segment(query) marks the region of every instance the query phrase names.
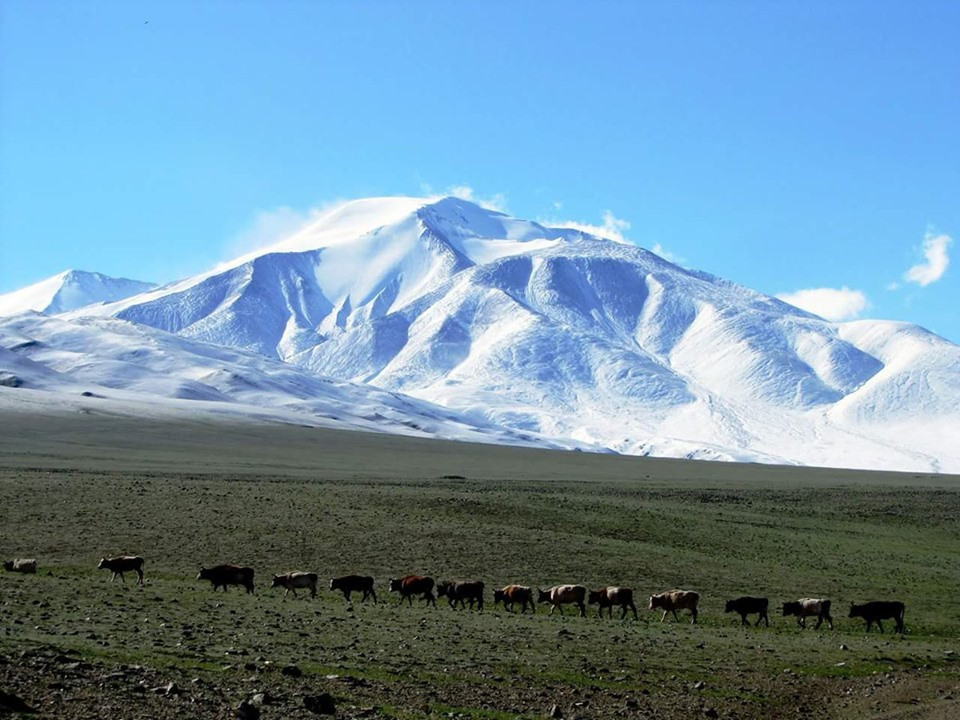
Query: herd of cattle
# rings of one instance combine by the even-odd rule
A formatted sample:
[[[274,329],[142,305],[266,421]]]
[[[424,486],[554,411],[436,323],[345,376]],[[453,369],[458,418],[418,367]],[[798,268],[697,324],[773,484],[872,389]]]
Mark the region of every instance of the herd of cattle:
[[[563,605],[575,605],[581,617],[586,616],[586,604],[597,605],[600,618],[605,608],[612,619],[614,606],[619,608],[621,621],[631,611],[636,620],[638,616],[632,588],[612,586],[589,592],[583,585],[558,585],[545,590],[537,589],[535,599],[533,588],[516,583],[493,591],[494,606],[502,604],[509,613],[518,604],[522,613],[536,612],[536,604],[550,604],[550,616],[558,609],[563,616]],[[436,582],[431,577],[409,575],[399,579],[389,579],[389,591],[398,594],[400,604],[405,598],[412,607],[415,596],[436,607],[436,597],[446,597],[451,608],[483,610],[485,586],[481,581]],[[875,622],[883,633],[882,619],[894,620],[896,632],[904,634],[904,603],[897,601],[875,601],[862,604],[850,604],[849,618],[864,618],[868,633]],[[679,622],[678,611],[689,611],[692,624],[697,622],[700,594],[694,591],[674,590],[649,596],[649,610],[663,610],[662,623],[670,613]],[[196,579],[211,581],[214,591],[233,585],[244,587],[249,594],[254,592],[254,572],[252,568],[226,564],[200,570]],[[799,626],[806,628],[806,618],[815,616],[817,630],[825,620],[832,630],[831,599],[808,598],[782,603],[782,615],[796,617]],[[757,615],[755,626],[762,621],[769,627],[768,598],[745,596],[726,601],[725,612],[740,614],[742,625],[748,625],[748,615]],[[329,587],[331,591],[340,591],[349,602],[353,593],[361,593],[363,603],[369,598],[377,602],[373,576],[348,575],[331,579]],[[300,589],[309,590],[311,597],[316,597],[319,575],[311,572],[291,572],[272,576],[271,588],[285,588],[284,597]],[[119,576],[125,583],[124,572],[135,572],[140,585],[144,584],[143,559],[140,555],[102,558],[97,568],[112,571],[111,583]],[[34,574],[38,571],[36,559],[15,559],[3,564],[6,571]]]

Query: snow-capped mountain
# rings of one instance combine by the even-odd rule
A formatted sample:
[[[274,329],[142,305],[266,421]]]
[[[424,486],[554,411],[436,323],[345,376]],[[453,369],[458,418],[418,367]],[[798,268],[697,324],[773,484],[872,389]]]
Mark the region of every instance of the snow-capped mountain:
[[[960,471],[960,452],[946,440],[960,431],[960,348],[914,325],[876,321],[835,324],[743,287],[703,273],[683,269],[639,247],[510,217],[459,199],[378,198],[347,203],[323,215],[289,239],[194,277],[107,305],[89,307],[67,315],[114,317],[198,340],[278,358],[318,374],[401,392],[454,410],[472,422],[626,453],[892,469]]]
[[[289,364],[252,353],[203,343],[113,318],[90,317],[69,319],[30,312],[0,319],[0,409],[24,409],[31,406],[59,410],[82,403],[86,411],[96,410],[125,414],[161,416],[183,412],[202,413],[226,418],[249,417],[306,425],[503,444],[572,447],[572,443],[561,444],[466,419],[457,412],[374,387],[330,380]]]
[[[76,270],[68,270],[29,286],[0,296],[0,316],[6,316],[29,310],[53,314],[69,311],[95,303],[116,301],[145,292],[155,287],[153,283],[110,277],[99,273]]]

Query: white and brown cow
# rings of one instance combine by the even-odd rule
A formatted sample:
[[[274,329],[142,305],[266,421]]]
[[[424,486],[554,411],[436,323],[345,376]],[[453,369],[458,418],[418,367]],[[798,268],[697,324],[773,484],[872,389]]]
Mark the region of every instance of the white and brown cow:
[[[568,584],[551,587],[547,590],[538,590],[538,603],[548,603],[551,605],[550,616],[555,610],[559,609],[562,616],[563,614],[562,604],[574,604],[578,607],[580,616],[584,617],[586,614],[585,601],[587,592],[585,586]]]
[[[143,568],[144,558],[139,556],[120,556],[111,558],[102,558],[98,565],[98,569],[106,569],[112,572],[111,583],[115,580],[119,574],[121,581],[125,583],[124,572],[136,572],[138,579],[138,584],[143,586],[144,582]]]
[[[830,615],[831,604],[831,600],[819,598],[807,598],[792,602],[785,602],[782,607],[782,612],[783,616],[788,616],[792,615],[797,617],[797,624],[802,627],[806,628],[805,617],[817,616],[818,620],[815,627],[816,630],[821,626],[824,620],[827,621],[831,630],[833,629],[832,619]]]
[[[279,575],[273,575],[271,587],[285,587],[284,599],[292,591],[296,597],[296,589],[302,589],[306,588],[310,590],[311,597],[316,597],[318,577],[317,573],[295,571]]]
[[[676,610],[689,610],[692,618],[692,623],[696,623],[698,614],[699,592],[684,590],[674,590],[650,596],[649,610],[663,609],[662,623],[665,619],[668,613],[672,613],[676,621],[680,621]]]
[[[37,570],[37,563],[36,559],[17,558],[10,561],[7,561],[3,563],[5,570],[9,572],[17,572],[27,574],[35,574]]]

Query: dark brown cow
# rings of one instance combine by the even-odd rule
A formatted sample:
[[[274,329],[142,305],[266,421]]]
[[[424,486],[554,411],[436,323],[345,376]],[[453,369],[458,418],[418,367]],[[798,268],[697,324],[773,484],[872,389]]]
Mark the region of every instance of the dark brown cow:
[[[111,558],[102,558],[98,565],[98,569],[106,569],[112,571],[111,583],[119,575],[125,584],[124,572],[136,572],[138,576],[138,584],[143,586],[144,582],[143,568],[144,558],[139,556],[120,556]]]
[[[197,576],[197,580],[208,580],[212,583],[214,592],[220,585],[226,593],[228,585],[235,585],[244,586],[250,595],[254,592],[253,578],[255,573],[252,568],[226,564],[216,566],[212,568],[201,568]]]
[[[600,590],[589,592],[588,604],[599,604],[598,615],[601,618],[604,607],[608,609],[608,617],[612,618],[612,607],[616,605],[621,607],[621,620],[625,618],[629,607],[632,611],[636,620],[638,617],[637,609],[633,601],[633,589],[614,586],[609,586]]]
[[[525,613],[528,605],[533,613],[537,613],[532,595],[532,590],[530,587],[516,584],[511,584],[499,590],[494,590],[494,598],[495,606],[499,603],[503,603],[505,608],[508,612],[512,612],[512,608],[515,603],[520,603],[522,608],[521,613]]]
[[[849,618],[860,617],[865,619],[867,624],[866,628],[869,633],[875,621],[881,633],[885,632],[881,622],[882,619],[893,619],[896,625],[895,631],[902,635],[905,633],[904,622],[905,607],[904,603],[897,601],[874,601],[863,604],[851,604]]]
[[[725,613],[736,612],[741,616],[741,625],[748,625],[747,615],[757,613],[758,617],[755,625],[759,625],[761,620],[765,621],[768,628],[769,624],[768,610],[769,602],[767,598],[761,598],[746,596],[731,600],[726,600]]]
[[[580,618],[586,615],[585,601],[586,597],[586,587],[578,585],[559,585],[545,590],[538,590],[538,603],[550,603],[551,607],[550,616],[557,608],[563,616],[562,604],[574,604],[578,606]]]
[[[664,621],[668,613],[672,613],[676,621],[678,621],[677,610],[685,609],[690,611],[692,618],[692,623],[696,624],[698,612],[699,593],[694,591],[674,590],[650,596],[649,610],[663,609],[662,623]]]
[[[376,596],[374,589],[374,578],[369,576],[349,575],[331,579],[330,586],[330,591],[339,590],[343,593],[346,600],[350,601],[352,592],[363,592],[362,602],[365,602],[368,596],[373,598],[374,603],[378,602]]]
[[[436,607],[436,599],[433,594],[434,582],[433,578],[415,575],[409,575],[399,579],[390,579],[389,584],[389,592],[399,592],[401,604],[404,598],[408,599],[408,604],[412,607],[412,596],[419,595],[430,604]]]
[[[292,591],[296,598],[296,588],[309,588],[312,597],[316,597],[316,591],[318,576],[316,573],[300,572],[295,571],[280,575],[273,575],[271,587],[284,587],[286,590],[284,594],[284,598]]]
[[[833,629],[832,618],[830,615],[831,603],[830,599],[805,598],[794,602],[785,602],[782,607],[782,615],[787,616],[792,615],[797,617],[797,624],[806,629],[805,618],[811,616],[817,616],[818,620],[815,629],[819,629],[823,621],[827,621],[831,630]]]
[[[465,602],[469,602],[471,610],[476,602],[478,611],[483,611],[484,601],[484,583],[480,581],[454,581],[450,582],[442,582],[437,585],[437,597],[447,596],[450,607],[456,608],[458,601],[461,609],[465,608]]]

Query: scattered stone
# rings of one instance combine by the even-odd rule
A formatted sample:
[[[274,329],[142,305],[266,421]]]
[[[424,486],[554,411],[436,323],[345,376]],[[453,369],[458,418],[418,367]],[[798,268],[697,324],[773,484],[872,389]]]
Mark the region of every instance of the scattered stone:
[[[37,713],[38,711],[30,706],[21,698],[17,695],[0,690],[0,711],[6,712],[27,713]]]
[[[717,710],[711,707],[710,708],[706,708],[703,712],[704,715],[709,718],[718,718],[719,714]]]
[[[849,648],[846,644],[842,644],[838,647],[842,650],[845,651],[849,650]]]
[[[259,720],[261,713],[259,708],[246,700],[242,700],[236,709],[235,714],[241,720]]]
[[[697,681],[692,687],[696,690],[701,690],[705,687],[705,683],[702,681]]]
[[[302,676],[302,670],[298,666],[294,664],[284,666],[281,670],[281,674],[291,677],[298,678]]]
[[[274,702],[274,698],[266,692],[257,692],[251,696],[250,703],[258,707]]]
[[[572,636],[572,632],[564,628],[562,628],[556,632],[557,636],[563,637],[567,637]]]
[[[316,714],[326,714],[331,715],[335,714],[336,708],[335,702],[332,696],[328,693],[323,693],[316,696],[304,696],[303,701],[304,707],[308,710]]]
[[[561,710],[558,705],[554,704],[551,708],[548,715],[551,718],[563,718],[563,714]]]

